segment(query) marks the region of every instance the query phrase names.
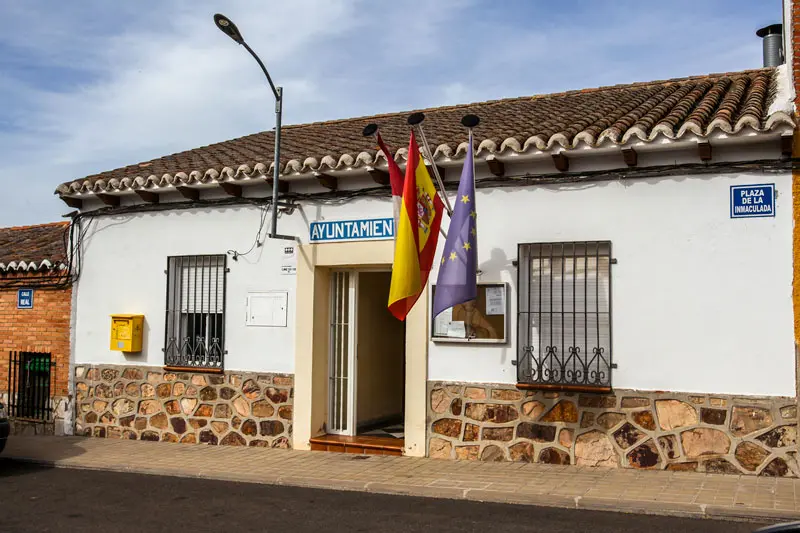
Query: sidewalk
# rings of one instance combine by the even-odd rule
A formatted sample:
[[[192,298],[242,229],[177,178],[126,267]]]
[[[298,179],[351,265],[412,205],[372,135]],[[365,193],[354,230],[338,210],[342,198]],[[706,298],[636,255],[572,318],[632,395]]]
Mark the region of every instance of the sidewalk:
[[[678,472],[607,469],[520,463],[492,463],[254,448],[192,445],[79,437],[40,437],[12,437],[0,458],[5,457],[61,467],[105,470],[332,489],[585,509],[729,519],[767,520],[773,522],[800,520],[800,480]]]

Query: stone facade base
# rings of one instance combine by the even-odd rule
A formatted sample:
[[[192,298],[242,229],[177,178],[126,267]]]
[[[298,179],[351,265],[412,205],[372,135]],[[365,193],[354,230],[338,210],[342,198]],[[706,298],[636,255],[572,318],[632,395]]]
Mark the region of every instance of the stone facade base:
[[[55,435],[60,436],[72,434],[71,429],[71,399],[65,396],[63,397],[59,396],[51,399],[50,404],[53,409],[51,419],[46,421],[10,418],[10,427],[11,435],[15,436],[20,435],[26,436],[43,435]],[[0,403],[8,405],[9,401],[8,393],[4,392],[0,394]]]
[[[612,395],[521,391],[510,385],[430,382],[428,388],[428,453],[430,457],[490,461],[517,461],[611,467],[677,470],[784,477],[797,477],[800,473],[797,461],[797,404],[794,398],[757,398],[618,390]]]
[[[76,414],[76,434],[99,437],[223,445],[291,448],[293,397],[293,375],[232,372],[216,374],[165,371],[162,367],[75,365]]]
[[[44,422],[21,419],[12,419],[9,420],[10,424],[10,432],[12,436],[32,436],[45,435],[50,436],[55,435],[55,424],[52,422]]]

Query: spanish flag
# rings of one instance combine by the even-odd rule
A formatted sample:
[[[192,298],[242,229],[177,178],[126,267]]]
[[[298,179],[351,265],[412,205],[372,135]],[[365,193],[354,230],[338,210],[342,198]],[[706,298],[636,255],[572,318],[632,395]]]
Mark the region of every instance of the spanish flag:
[[[403,188],[402,202],[396,232],[394,258],[388,306],[391,313],[400,320],[404,320],[418,299],[427,282],[435,254],[444,205],[421,158],[413,130],[410,139],[408,157]]]
[[[399,220],[399,215],[402,204],[403,187],[404,179],[402,171],[395,161],[391,152],[385,144],[379,132],[377,133],[377,140],[379,147],[383,152],[386,158],[389,171],[391,191],[393,204],[393,215],[394,219],[393,223],[394,233],[396,237],[397,231]]]

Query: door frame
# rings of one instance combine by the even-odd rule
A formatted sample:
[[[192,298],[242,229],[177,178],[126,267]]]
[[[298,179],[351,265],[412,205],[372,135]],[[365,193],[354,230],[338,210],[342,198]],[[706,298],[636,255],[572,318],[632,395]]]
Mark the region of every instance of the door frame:
[[[348,436],[355,436],[357,432],[357,379],[358,342],[358,290],[359,278],[357,269],[333,269],[330,274],[331,278],[329,319],[330,325],[328,371],[329,375],[328,388],[328,402],[327,433]],[[336,278],[338,274],[346,274],[347,286],[342,289],[347,292],[346,309],[342,297],[337,299],[337,289]],[[347,339],[342,339],[339,344],[340,349],[337,353],[337,328],[347,325]],[[347,379],[347,385],[343,396],[337,394],[336,379]],[[345,412],[336,408],[336,400],[347,399]],[[344,378],[335,374],[344,367],[346,361],[347,374]],[[340,322],[342,315],[346,316],[344,323]]]
[[[328,366],[330,272],[338,268],[351,268],[362,270],[375,268],[390,269],[393,261],[394,245],[392,240],[376,241],[344,242],[299,245],[297,251],[294,392],[294,408],[292,445],[294,449],[310,450],[309,439],[326,433]],[[428,286],[406,319],[406,372],[405,376],[404,455],[421,457],[426,455],[428,393],[427,388],[429,335]]]

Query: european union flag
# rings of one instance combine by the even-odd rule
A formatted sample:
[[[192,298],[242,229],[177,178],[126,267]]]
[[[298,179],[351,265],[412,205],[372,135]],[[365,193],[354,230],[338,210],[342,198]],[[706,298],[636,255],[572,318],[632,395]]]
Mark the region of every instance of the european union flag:
[[[470,130],[469,147],[462,171],[456,202],[448,231],[434,294],[433,311],[434,318],[443,311],[458,304],[477,299],[477,242],[475,189],[473,161],[473,138]]]

